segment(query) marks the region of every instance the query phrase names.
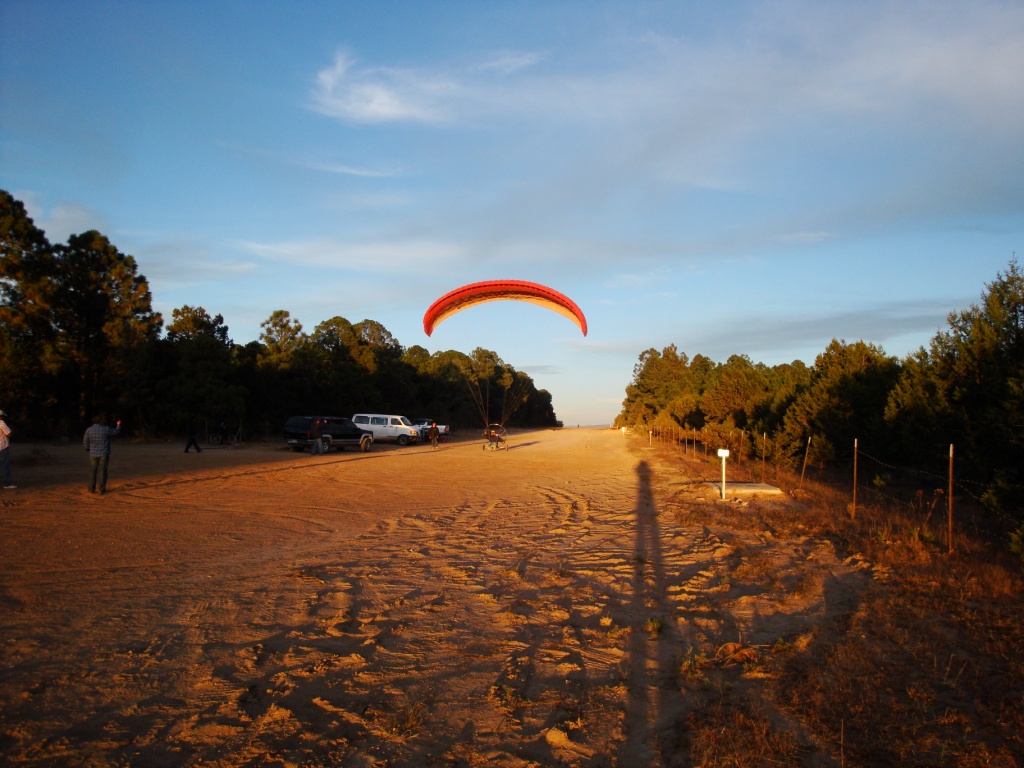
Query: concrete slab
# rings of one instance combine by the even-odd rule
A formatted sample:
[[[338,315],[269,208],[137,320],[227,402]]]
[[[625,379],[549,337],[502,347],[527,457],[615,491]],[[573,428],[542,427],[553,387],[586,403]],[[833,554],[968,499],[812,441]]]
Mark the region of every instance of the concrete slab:
[[[783,491],[777,487],[765,483],[743,482],[729,482],[727,479],[725,488],[726,492],[726,498],[744,498],[756,495],[784,495]],[[721,481],[717,482],[707,482],[706,485],[714,490],[717,496],[721,497]]]

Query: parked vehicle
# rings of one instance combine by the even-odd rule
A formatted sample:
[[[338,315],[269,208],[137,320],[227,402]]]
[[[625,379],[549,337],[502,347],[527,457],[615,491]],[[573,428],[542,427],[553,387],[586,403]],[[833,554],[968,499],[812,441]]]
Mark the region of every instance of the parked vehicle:
[[[238,433],[232,433],[222,421],[215,430],[211,430],[208,435],[208,442],[212,445],[216,446],[223,445],[232,446],[239,441],[240,426]]]
[[[425,441],[429,440],[428,431],[432,424],[436,424],[439,434],[439,439],[446,442],[450,434],[450,429],[448,425],[436,423],[436,420],[428,418],[417,418],[412,420],[412,425],[419,430],[420,436],[420,440]]]
[[[375,440],[396,442],[401,445],[407,445],[418,441],[420,437],[419,431],[406,416],[387,414],[354,414],[351,420],[360,428],[370,430]]]
[[[340,451],[348,447],[354,447],[364,452],[369,451],[374,439],[373,432],[358,427],[348,417],[320,416],[292,416],[286,422],[283,432],[283,440],[295,450],[299,451],[310,448],[313,443],[313,423],[315,419],[320,419],[323,425],[321,438],[327,451],[333,446]]]

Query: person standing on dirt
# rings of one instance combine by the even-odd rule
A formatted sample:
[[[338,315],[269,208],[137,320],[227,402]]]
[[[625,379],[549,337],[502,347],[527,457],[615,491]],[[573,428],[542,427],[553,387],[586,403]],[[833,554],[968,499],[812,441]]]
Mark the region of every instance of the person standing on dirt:
[[[313,440],[311,448],[311,455],[319,455],[325,453],[322,439],[323,431],[323,423],[321,419],[314,418],[311,428],[311,436]]]
[[[430,427],[428,430],[428,436],[431,442],[433,450],[436,450],[438,446],[439,434],[439,430],[437,426],[436,422],[432,422]]]
[[[189,419],[186,425],[187,441],[184,451],[186,453],[190,453],[190,448],[194,446],[197,453],[203,452],[197,440],[197,425],[195,419]]]
[[[121,421],[117,420],[113,428],[106,426],[104,416],[98,415],[93,418],[93,423],[85,432],[83,439],[83,446],[90,456],[91,470],[89,492],[94,493],[104,494],[107,480],[110,451],[110,437],[120,435]]]
[[[7,416],[6,412],[0,409],[0,467],[2,467],[3,481],[3,487],[6,489],[14,489],[17,487],[13,484],[11,470],[10,445],[9,437],[12,433],[5,420]]]

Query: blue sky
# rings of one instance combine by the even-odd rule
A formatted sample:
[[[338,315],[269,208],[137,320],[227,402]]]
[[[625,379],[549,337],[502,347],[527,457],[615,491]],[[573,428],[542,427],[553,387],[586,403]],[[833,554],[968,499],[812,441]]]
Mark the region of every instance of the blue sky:
[[[609,423],[617,414],[640,352],[669,345],[722,362],[735,353],[771,365],[800,359],[810,364],[833,338],[869,341],[900,357],[928,343],[952,311],[973,303],[1024,246],[1024,5],[1019,2],[347,2],[0,0],[0,186],[21,199],[52,242],[95,228],[137,260],[164,320],[186,303],[223,316],[235,342],[251,342],[273,310],[285,309],[309,331],[331,316],[380,321],[405,347],[494,351],[552,393],[557,414],[567,425]],[[434,298],[469,281],[512,278],[547,284],[571,296],[588,316],[588,337],[561,316],[526,303],[498,302],[462,312],[425,337],[421,317]]]

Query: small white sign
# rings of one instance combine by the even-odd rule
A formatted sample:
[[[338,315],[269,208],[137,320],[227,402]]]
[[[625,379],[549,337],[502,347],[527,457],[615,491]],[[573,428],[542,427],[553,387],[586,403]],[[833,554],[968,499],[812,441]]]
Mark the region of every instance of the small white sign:
[[[723,458],[728,457],[730,453],[728,449],[718,449],[717,454],[718,456]]]

